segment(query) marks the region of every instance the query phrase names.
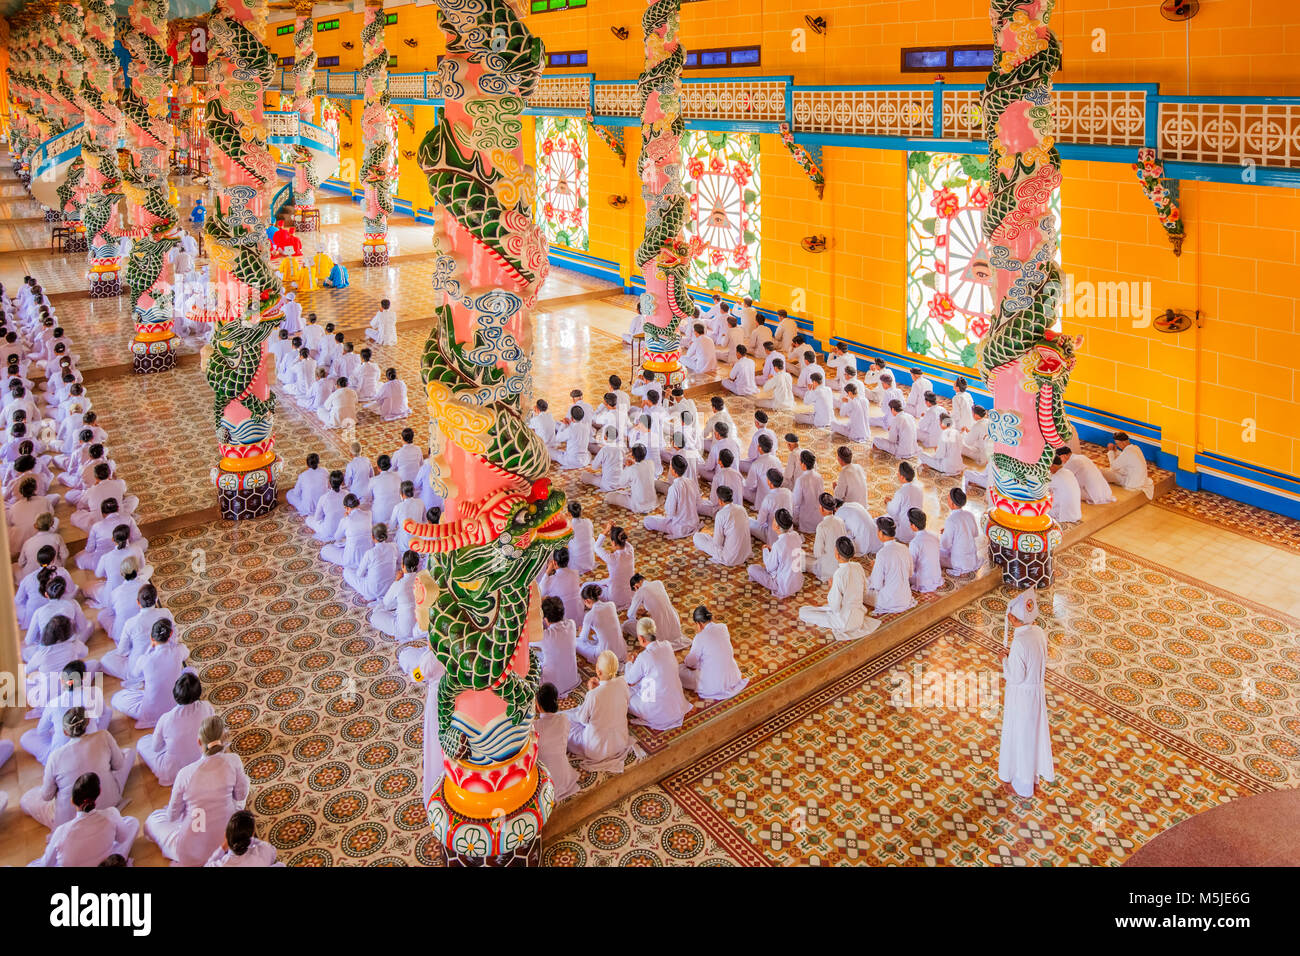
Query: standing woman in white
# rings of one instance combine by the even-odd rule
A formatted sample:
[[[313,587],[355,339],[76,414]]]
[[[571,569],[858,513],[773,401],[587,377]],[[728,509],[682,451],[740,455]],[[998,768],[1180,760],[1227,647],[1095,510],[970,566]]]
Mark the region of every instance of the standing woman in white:
[[[1007,612],[1006,629],[1015,628],[1008,647],[1005,642],[1002,651],[1005,683],[998,774],[1000,780],[1010,783],[1019,796],[1032,797],[1038,776],[1051,783],[1055,780],[1049,723],[1045,693],[1045,672],[1047,653],[1046,633],[1034,623],[1037,617],[1036,591],[1031,587],[1012,601]]]

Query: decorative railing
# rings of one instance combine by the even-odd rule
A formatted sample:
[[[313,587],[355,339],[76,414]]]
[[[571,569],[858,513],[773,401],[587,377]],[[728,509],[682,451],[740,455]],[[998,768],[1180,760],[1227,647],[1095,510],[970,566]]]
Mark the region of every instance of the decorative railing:
[[[282,209],[293,202],[293,187],[292,182],[287,182],[278,189],[273,196],[271,201],[270,214],[271,219],[275,220]]]
[[[1241,167],[1254,166],[1264,173],[1256,182],[1300,186],[1300,97],[1232,97],[1160,96],[1157,84],[1057,84],[1053,100],[1058,126],[1057,138],[1065,157],[1129,163],[1141,147],[1154,147],[1174,177],[1237,179]],[[914,148],[977,152],[983,148],[983,122],[979,106],[980,84],[943,84],[797,86],[789,76],[761,77],[688,78],[683,83],[683,112],[690,127],[774,132],[787,121],[799,143],[899,149]],[[606,126],[637,125],[641,106],[635,81],[597,81],[593,75],[576,73],[545,76],[529,101],[528,114],[593,113],[593,122]],[[437,71],[390,74],[390,93],[397,102],[441,104],[441,89]],[[361,96],[356,72],[316,71],[319,91],[341,99]],[[292,74],[282,70],[281,89],[292,89]]]
[[[1265,166],[1300,169],[1300,98],[1207,97],[1157,97],[1159,112],[1157,148],[1162,160],[1198,163]]]
[[[292,111],[264,111],[264,120],[268,141],[278,145],[288,142],[303,145],[321,145],[327,152],[338,154],[337,138],[332,132],[315,124],[300,119],[299,114]]]
[[[32,178],[37,179],[50,168],[58,164],[61,157],[70,150],[77,150],[82,144],[81,132],[83,124],[79,123],[68,128],[40,144],[33,152],[29,160]]]

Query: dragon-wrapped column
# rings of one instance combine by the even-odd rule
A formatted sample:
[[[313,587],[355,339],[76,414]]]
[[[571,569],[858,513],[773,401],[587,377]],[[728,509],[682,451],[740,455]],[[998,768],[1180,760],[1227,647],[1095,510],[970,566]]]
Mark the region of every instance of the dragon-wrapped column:
[[[541,668],[529,649],[530,631],[540,632],[534,579],[571,535],[562,492],[549,486],[547,448],[525,422],[530,393],[531,312],[547,272],[547,243],[534,218],[535,175],[523,161],[520,117],[542,71],[544,48],[523,24],[523,11],[514,0],[438,0],[439,22],[447,40],[440,70],[445,109],[421,143],[419,158],[441,215],[435,234],[434,286],[442,295],[423,360],[436,482],[449,507],[441,525],[407,525],[429,562],[416,593],[433,654],[444,671],[435,694],[445,774],[429,798],[428,816],[450,866],[531,865],[540,860],[541,830],[554,804],[554,788],[539,758],[531,716]]]
[[[639,164],[646,214],[644,236],[636,255],[647,288],[639,300],[639,310],[644,319],[645,348],[641,365],[669,387],[680,384],[685,376],[680,364],[681,322],[693,320],[699,312],[687,288],[690,256],[689,247],[682,234],[689,207],[682,180],[682,137],[685,129],[681,103],[681,78],[686,53],[678,37],[681,0],[649,0],[643,19],[646,65],[637,83],[642,103],[641,127],[642,143]]]
[[[58,40],[61,69],[58,86],[60,96],[66,105],[68,127],[82,124],[82,110],[78,98],[86,57],[84,50],[84,17],[79,3],[68,3],[59,8]],[[82,216],[85,165],[84,156],[79,156],[70,164],[67,176],[57,191],[63,221],[71,225],[72,235],[64,239],[63,249],[68,252],[87,252],[87,245]]]
[[[980,348],[979,369],[993,396],[989,435],[993,443],[994,478],[984,525],[991,553],[1007,584],[1020,588],[1051,585],[1054,552],[1061,539],[1060,529],[1050,515],[1050,465],[1055,453],[1072,435],[1064,413],[1064,391],[1075,361],[1075,339],[1053,330],[1061,289],[1056,216],[1049,204],[1062,176],[1051,101],[1051,80],[1061,61],[1061,47],[1048,25],[1055,0],[993,0],[992,11],[995,59],[982,96],[982,109],[990,155],[991,198],[982,222],[994,276],[994,314]]]
[[[54,8],[46,8],[38,14],[37,27],[37,37],[36,82],[50,126],[47,132],[50,137],[58,136],[72,123],[68,114],[68,108],[57,91],[60,77],[59,30],[55,15]],[[61,222],[64,217],[60,208],[46,208],[44,216],[47,222]]]
[[[122,94],[122,108],[132,155],[124,180],[133,243],[125,267],[125,280],[133,305],[134,336],[130,348],[136,373],[158,372],[174,368],[176,338],[172,314],[174,270],[168,253],[180,243],[179,216],[168,197],[168,174],[173,136],[167,100],[171,63],[166,47],[168,0],[133,0],[129,13],[131,28],[127,36],[131,60],[131,87]]]
[[[113,78],[119,64],[114,52],[116,13],[109,0],[83,0],[85,48],[87,57],[79,97],[83,111],[83,154],[86,195],[83,211],[88,247],[89,266],[88,279],[90,298],[116,297],[121,291],[118,234],[117,207],[122,197],[122,178],[116,154],[120,112]]]
[[[363,157],[359,173],[364,195],[362,258],[363,266],[384,266],[388,264],[388,218],[394,209],[390,191],[394,148],[389,120],[388,53],[385,41],[386,16],[383,7],[383,0],[366,0],[362,30],[363,65],[360,78],[363,84],[363,109],[361,121],[363,140]]]
[[[314,122],[315,71],[317,58],[314,48],[314,22],[312,18],[313,0],[297,0],[295,8],[294,57],[293,71],[294,93],[293,108],[302,124]],[[304,146],[298,144],[293,153],[294,183],[294,217],[299,231],[315,231],[316,219],[311,215],[315,210],[315,187],[320,184],[313,165],[311,152]]]
[[[217,0],[207,24],[216,55],[208,56],[214,93],[206,104],[206,132],[215,179],[219,185],[216,207],[208,212],[205,224],[206,247],[213,269],[213,294],[204,318],[215,323],[212,341],[204,350],[201,360],[214,395],[215,428],[221,457],[212,473],[223,518],[252,518],[269,512],[276,506],[276,479],[282,465],[275,452],[272,431],[275,396],[271,389],[274,365],[265,346],[283,318],[281,278],[271,266],[266,226],[276,166],[266,143],[263,116],[264,92],[274,73],[275,61],[265,42],[266,1]]]

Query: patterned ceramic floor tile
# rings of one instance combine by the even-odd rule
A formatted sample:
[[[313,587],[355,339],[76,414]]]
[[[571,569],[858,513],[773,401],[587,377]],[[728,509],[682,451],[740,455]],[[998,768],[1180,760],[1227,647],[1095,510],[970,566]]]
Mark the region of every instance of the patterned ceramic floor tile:
[[[1159,505],[1206,523],[1294,553],[1300,553],[1300,521],[1208,492],[1176,488],[1158,500]]]

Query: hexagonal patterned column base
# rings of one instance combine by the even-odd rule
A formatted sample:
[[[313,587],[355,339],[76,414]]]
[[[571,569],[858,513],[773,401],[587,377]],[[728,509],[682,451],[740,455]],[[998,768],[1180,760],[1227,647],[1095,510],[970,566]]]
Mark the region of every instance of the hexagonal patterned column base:
[[[121,284],[117,274],[113,273],[110,278],[100,278],[93,273],[90,278],[89,296],[93,299],[116,297],[121,295]]]
[[[166,371],[174,368],[176,363],[175,351],[168,347],[162,350],[149,352],[142,354],[133,354],[133,369],[136,374],[147,374]]]
[[[243,487],[228,489],[218,487],[217,492],[221,517],[228,520],[239,520],[259,517],[272,511],[277,505],[275,478],[272,477],[266,484],[254,487]]]
[[[1022,552],[997,544],[989,541],[990,556],[995,564],[1001,568],[1005,584],[1018,589],[1050,587],[1053,580],[1053,556],[1050,550],[1032,553]]]

